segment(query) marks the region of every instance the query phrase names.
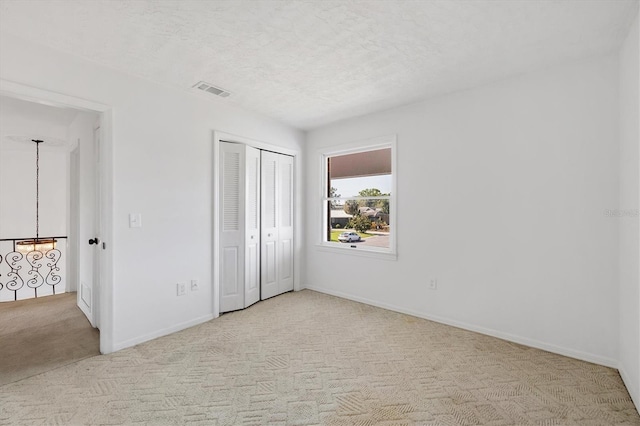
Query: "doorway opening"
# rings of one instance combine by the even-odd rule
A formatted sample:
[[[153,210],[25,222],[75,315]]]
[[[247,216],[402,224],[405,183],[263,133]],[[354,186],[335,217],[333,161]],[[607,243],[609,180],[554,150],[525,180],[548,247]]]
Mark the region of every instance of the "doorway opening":
[[[106,226],[100,223],[102,197],[100,154],[104,150],[100,145],[104,130],[109,130],[110,116],[106,107],[92,108],[91,103],[0,80],[0,198],[8,202],[0,203],[0,326],[3,366],[0,370],[0,383],[18,380],[86,357],[110,352],[109,335],[103,337],[100,310],[101,301],[100,256],[97,247],[88,245],[88,239],[96,238]],[[38,241],[49,240],[50,246],[34,245],[18,250],[21,244],[34,238]],[[33,140],[40,140],[37,161],[34,161]],[[101,286],[110,291],[107,281]],[[12,357],[19,361],[6,362]]]

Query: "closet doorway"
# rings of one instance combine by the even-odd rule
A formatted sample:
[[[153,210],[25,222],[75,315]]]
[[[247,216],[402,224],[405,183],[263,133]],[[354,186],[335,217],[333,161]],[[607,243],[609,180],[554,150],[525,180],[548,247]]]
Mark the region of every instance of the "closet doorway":
[[[214,276],[218,281],[219,313],[223,313],[243,309],[261,300],[294,290],[294,156],[277,151],[272,147],[267,148],[229,138],[217,140],[215,196],[217,203],[215,222],[218,238],[214,238]]]

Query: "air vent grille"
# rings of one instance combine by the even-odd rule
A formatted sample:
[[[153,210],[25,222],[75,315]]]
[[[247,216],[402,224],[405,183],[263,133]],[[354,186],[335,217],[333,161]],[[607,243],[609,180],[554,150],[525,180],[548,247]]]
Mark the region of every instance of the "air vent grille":
[[[212,85],[203,81],[200,81],[193,86],[191,87],[222,97],[226,97],[230,96],[230,92],[227,91],[218,87]]]

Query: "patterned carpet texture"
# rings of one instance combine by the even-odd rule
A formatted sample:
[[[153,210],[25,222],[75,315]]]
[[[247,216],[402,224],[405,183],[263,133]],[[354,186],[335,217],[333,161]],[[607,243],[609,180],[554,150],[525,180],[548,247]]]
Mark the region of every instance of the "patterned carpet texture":
[[[87,425],[143,424],[152,425],[466,425],[572,425],[577,426],[640,425],[640,418],[616,370],[583,362],[452,327],[307,290],[285,294],[181,332],[105,356],[97,356],[0,387],[0,425],[46,424]]]

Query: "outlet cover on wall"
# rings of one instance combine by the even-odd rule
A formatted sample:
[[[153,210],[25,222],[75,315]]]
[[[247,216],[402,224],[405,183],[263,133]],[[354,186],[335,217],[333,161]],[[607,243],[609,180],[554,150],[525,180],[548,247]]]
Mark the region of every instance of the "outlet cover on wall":
[[[182,296],[186,295],[186,283],[182,282],[183,283],[177,283],[177,296]]]
[[[431,290],[436,290],[437,288],[437,278],[430,278],[428,282],[428,288]]]
[[[141,214],[139,213],[130,213],[129,216],[129,227],[132,228],[141,228],[142,226],[142,221]]]
[[[191,291],[198,291],[199,287],[199,283],[197,279],[192,279],[190,285],[191,283]]]

